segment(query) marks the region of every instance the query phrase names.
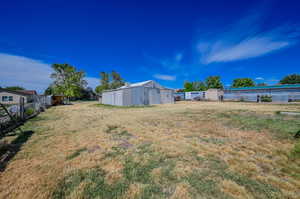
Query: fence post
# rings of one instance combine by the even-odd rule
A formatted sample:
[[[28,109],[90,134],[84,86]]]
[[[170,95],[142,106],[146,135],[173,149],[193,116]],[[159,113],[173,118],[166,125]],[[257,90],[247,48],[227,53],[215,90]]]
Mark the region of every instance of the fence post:
[[[25,119],[24,115],[25,111],[24,104],[24,99],[22,96],[20,99],[19,107],[20,115],[20,119],[23,120]]]

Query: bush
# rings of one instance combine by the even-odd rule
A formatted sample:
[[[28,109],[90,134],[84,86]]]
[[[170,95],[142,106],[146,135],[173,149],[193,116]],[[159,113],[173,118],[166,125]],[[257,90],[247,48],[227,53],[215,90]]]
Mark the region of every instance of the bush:
[[[25,110],[25,114],[28,116],[29,116],[33,115],[35,111],[34,110],[33,108],[29,108]]]
[[[266,96],[261,96],[261,102],[272,102],[272,96],[270,96],[264,95]]]
[[[295,144],[294,148],[292,150],[291,155],[294,157],[300,157],[300,140],[299,142]]]

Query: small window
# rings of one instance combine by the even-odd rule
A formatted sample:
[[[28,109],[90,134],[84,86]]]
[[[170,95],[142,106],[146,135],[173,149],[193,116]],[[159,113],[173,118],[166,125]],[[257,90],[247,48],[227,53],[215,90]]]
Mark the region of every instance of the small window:
[[[2,101],[4,102],[13,101],[13,96],[2,96]]]

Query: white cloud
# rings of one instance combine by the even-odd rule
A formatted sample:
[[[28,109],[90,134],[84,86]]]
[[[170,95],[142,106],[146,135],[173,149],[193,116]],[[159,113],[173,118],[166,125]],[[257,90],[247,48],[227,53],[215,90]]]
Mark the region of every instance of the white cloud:
[[[262,77],[257,77],[254,79],[259,80],[264,80],[264,78]]]
[[[6,54],[0,52],[0,86],[20,86],[29,89],[38,90],[36,91],[41,92],[46,89],[51,82],[50,75],[52,70],[50,65],[38,60],[31,59],[26,57]]]
[[[197,49],[201,56],[201,63],[207,64],[217,62],[226,62],[247,59],[262,56],[280,49],[288,47],[296,43],[300,32],[295,26],[286,25],[282,25],[278,27],[270,29],[266,31],[261,31],[259,25],[262,18],[258,15],[254,15],[252,16],[248,16],[238,22],[232,26],[227,30],[213,38],[202,39],[197,45]]]
[[[90,87],[94,89],[100,84],[100,78],[88,77],[85,78],[85,79],[88,83],[88,87]]]
[[[173,81],[176,80],[176,76],[161,74],[155,74],[153,77],[157,79],[169,81]]]
[[[42,61],[29,58],[22,56],[13,55],[2,53],[0,53],[0,86],[4,87],[9,86],[20,86],[29,89],[36,90],[40,93],[44,93],[43,92],[49,85],[52,81],[50,75],[52,72],[51,65],[46,63]],[[88,82],[90,87],[94,88],[95,86],[99,84],[99,80],[96,78],[90,77],[85,78]]]

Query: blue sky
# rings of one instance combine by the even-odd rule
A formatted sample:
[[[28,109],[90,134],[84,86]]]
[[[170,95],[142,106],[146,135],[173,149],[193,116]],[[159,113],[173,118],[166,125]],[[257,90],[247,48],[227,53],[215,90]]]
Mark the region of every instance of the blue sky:
[[[50,64],[55,63],[68,63],[86,71],[89,85],[95,87],[99,81],[99,72],[115,70],[121,73],[128,82],[135,82],[153,79],[168,87],[175,88],[181,88],[184,81],[204,80],[208,75],[221,75],[224,85],[229,85],[235,77],[249,77],[259,82],[274,84],[287,74],[300,72],[300,14],[300,2],[296,0],[279,1],[246,0],[174,1],[100,1],[96,0],[76,1],[59,0],[43,1],[16,1],[1,1],[0,15],[0,86],[20,85],[30,89],[41,91],[51,82],[49,75],[51,71]]]

